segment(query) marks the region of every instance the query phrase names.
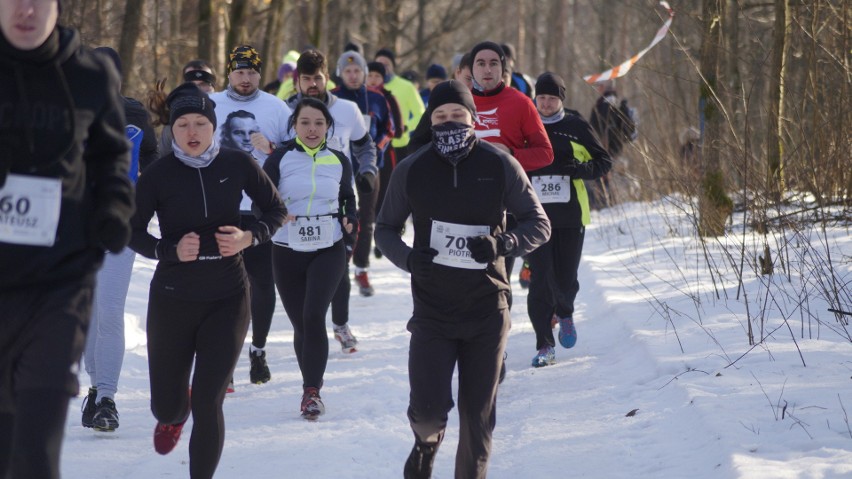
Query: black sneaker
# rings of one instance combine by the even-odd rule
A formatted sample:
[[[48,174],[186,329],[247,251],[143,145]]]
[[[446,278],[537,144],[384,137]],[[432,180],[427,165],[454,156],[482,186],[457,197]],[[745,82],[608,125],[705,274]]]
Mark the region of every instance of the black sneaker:
[[[415,444],[405,464],[404,471],[404,479],[427,479],[431,478],[434,460],[438,447],[437,445]]]
[[[265,351],[260,351],[256,350],[252,352],[249,352],[250,362],[250,381],[255,384],[262,384],[267,382],[272,378],[265,358]]]
[[[81,408],[82,414],[82,427],[91,428],[94,426],[93,420],[96,410],[97,387],[89,387],[88,394],[84,400]]]
[[[93,428],[98,431],[111,432],[119,427],[119,416],[114,401],[109,398],[105,397],[97,404],[97,408],[93,418]]]

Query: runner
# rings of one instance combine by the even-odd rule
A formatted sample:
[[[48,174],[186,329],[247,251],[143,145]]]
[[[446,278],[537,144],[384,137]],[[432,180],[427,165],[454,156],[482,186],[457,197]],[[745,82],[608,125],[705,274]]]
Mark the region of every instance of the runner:
[[[291,121],[297,137],[274,151],[263,167],[284,198],[289,214],[289,224],[273,236],[273,266],[276,286],[294,330],[294,346],[303,381],[303,394],[301,402],[301,414],[304,419],[315,420],[326,411],[320,396],[329,350],[325,317],[347,263],[343,232],[351,233],[357,222],[351,164],[343,153],[327,147],[327,132],[336,124],[324,102],[307,96],[296,103]]]
[[[77,373],[91,313],[96,272],[102,263],[105,249],[116,254],[126,246],[131,231],[127,222],[133,211],[133,188],[128,176],[129,154],[118,74],[108,60],[84,47],[78,31],[58,25],[59,1],[44,0],[35,2],[1,1],[0,8],[0,108],[5,113],[0,128],[0,192],[3,226],[0,230],[0,421],[0,478],[59,478],[62,445],[69,400],[79,392]]]
[[[510,289],[504,263],[505,257],[526,254],[549,239],[550,225],[519,163],[507,153],[475,137],[472,126],[476,111],[470,90],[458,81],[452,80],[439,84],[431,94],[433,141],[430,148],[423,147],[399,164],[393,174],[384,205],[378,219],[376,240],[386,257],[411,275],[414,310],[407,329],[411,332],[409,359],[410,402],[407,414],[416,440],[403,472],[406,478],[430,478],[434,458],[443,438],[453,401],[453,371],[458,365],[459,443],[456,455],[456,477],[485,478],[496,419],[495,403],[500,369],[509,327],[508,301]],[[414,227],[413,248],[404,243],[400,234],[410,214]],[[505,212],[515,213],[518,227],[506,230]]]
[[[611,166],[609,155],[599,142],[591,127],[578,112],[563,107],[566,91],[564,80],[554,73],[546,72],[539,76],[535,85],[537,109],[556,153],[554,163],[546,167],[528,172],[534,189],[538,195],[550,220],[552,228],[550,240],[527,256],[531,274],[527,299],[528,313],[536,334],[536,348],[538,352],[531,361],[534,368],[555,364],[555,345],[551,320],[555,317],[559,325],[559,343],[566,348],[572,348],[578,339],[573,319],[575,297],[579,289],[578,270],[584,240],[585,226],[590,222],[589,203],[584,180],[594,180],[606,174]]]
[[[249,322],[249,288],[241,252],[266,242],[286,219],[286,209],[272,183],[250,156],[237,150],[221,149],[214,134],[216,122],[215,104],[193,83],[184,83],[169,94],[170,123],[174,137],[173,152],[152,164],[140,178],[137,187],[137,211],[132,220],[133,232],[131,247],[145,257],[159,260],[150,285],[147,318],[147,341],[152,413],[158,422],[154,431],[154,447],[159,454],[167,454],[175,448],[190,412],[194,418],[189,450],[190,477],[212,478],[224,445],[224,420],[222,407],[227,387],[244,342]],[[247,192],[262,215],[246,230],[240,229],[242,192]],[[161,238],[154,237],[148,231],[149,220],[157,214]]]
[[[290,116],[290,108],[282,101],[274,96],[259,89],[260,74],[263,63],[257,51],[249,45],[240,45],[232,49],[229,55],[227,90],[210,94],[210,98],[216,105],[216,117],[220,123],[216,125],[220,143],[223,147],[230,146],[248,152],[261,167],[272,150],[289,138],[287,127]],[[265,347],[272,321],[276,300],[275,287],[272,274],[271,243],[267,242],[243,252],[243,258],[251,287],[251,310],[252,340],[249,348],[250,370],[250,381],[255,384],[265,383],[272,378],[267,364]],[[241,206],[241,229],[252,229],[257,219],[251,210],[251,202],[244,194]]]
[[[382,48],[376,52],[374,60],[381,63],[385,66],[386,73],[384,81],[384,87],[393,94],[399,104],[402,116],[402,136],[393,140],[392,145],[400,162],[409,152],[407,148],[411,133],[420,121],[425,109],[423,102],[415,86],[409,81],[395,74],[396,56],[393,51],[387,48]]]
[[[109,253],[105,256],[103,268],[98,272],[94,302],[84,356],[85,369],[89,377],[91,386],[84,401],[81,421],[83,426],[100,431],[113,431],[119,427],[119,415],[114,401],[125,351],[124,320],[124,309],[136,254],[131,248],[125,248],[117,253]],[[140,172],[158,158],[157,139],[144,106],[134,98],[122,97],[126,121],[125,132],[132,145],[129,177],[134,184]],[[99,47],[94,50],[107,57],[121,74],[121,60],[117,52],[109,47]]]
[[[313,97],[324,103],[327,107],[334,120],[334,128],[330,130],[327,141],[329,148],[342,152],[351,162],[359,195],[370,195],[374,189],[378,172],[376,164],[376,149],[358,106],[353,102],[339,98],[327,90],[328,64],[323,52],[313,49],[303,51],[297,62],[297,89],[299,93],[287,100],[293,109],[304,97]],[[347,354],[357,351],[357,340],[349,328],[349,304],[351,288],[347,259],[345,274],[341,277],[338,289],[332,301],[332,317],[335,338],[340,342],[342,351]],[[351,257],[355,242],[355,235],[348,232],[344,238],[346,244],[347,258]]]
[[[383,94],[366,88],[367,64],[361,55],[353,50],[342,54],[337,63],[338,73],[342,80],[342,85],[331,91],[340,98],[354,102],[359,108],[371,137],[376,146],[377,167],[381,170],[384,166],[384,155],[394,135],[394,125],[389,105]],[[352,258],[355,269],[354,277],[362,296],[368,297],[374,295],[374,289],[369,280],[370,255],[372,246],[376,209],[380,186],[377,184],[370,193],[359,194],[358,203],[359,228]],[[378,176],[375,183],[381,183]]]

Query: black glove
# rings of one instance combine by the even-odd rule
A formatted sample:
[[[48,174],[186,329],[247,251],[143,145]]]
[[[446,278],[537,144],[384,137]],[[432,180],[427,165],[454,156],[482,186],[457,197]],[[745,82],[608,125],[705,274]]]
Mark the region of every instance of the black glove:
[[[428,247],[426,248],[414,248],[409,254],[407,260],[407,267],[412,276],[421,279],[425,279],[430,276],[433,266],[434,257],[438,254],[437,250]]]
[[[489,263],[495,260],[498,255],[498,241],[496,236],[484,235],[482,236],[472,237],[467,240],[467,247],[471,253],[472,258],[479,263]]]
[[[356,187],[359,193],[366,194],[372,193],[374,189],[375,179],[375,175],[371,173],[365,173],[356,176]]]
[[[573,176],[576,174],[579,164],[578,160],[572,159],[571,160],[565,161],[561,163],[562,168],[561,171],[564,175]]]
[[[93,217],[91,224],[93,235],[97,245],[113,253],[119,253],[129,242],[131,234],[131,229],[127,220],[106,212],[96,212]]]
[[[488,263],[492,262],[499,256],[505,256],[511,253],[514,248],[514,241],[511,236],[503,235],[496,236],[486,235],[473,237],[467,239],[467,247],[470,252],[473,259],[479,263]]]

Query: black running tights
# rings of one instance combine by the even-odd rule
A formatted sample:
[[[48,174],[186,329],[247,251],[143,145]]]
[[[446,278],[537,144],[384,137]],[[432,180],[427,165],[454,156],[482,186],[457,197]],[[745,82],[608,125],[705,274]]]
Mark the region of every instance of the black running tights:
[[[265,243],[245,249],[242,254],[246,271],[248,275],[250,286],[252,344],[257,348],[265,347],[268,335],[270,330],[276,302],[275,285],[273,280],[271,255],[272,249],[272,242]],[[241,221],[244,229],[253,222],[254,217],[243,215]]]
[[[249,320],[248,292],[244,290],[233,296],[204,302],[183,300],[164,295],[153,288],[150,293],[147,321],[148,353],[152,412],[158,421],[165,424],[175,424],[187,420],[190,407],[188,389],[193,360],[195,365],[191,386],[191,409],[193,425],[189,446],[190,476],[194,479],[212,478],[218,464],[224,444],[224,420],[222,408],[226,390],[246,336]]]
[[[303,379],[303,387],[321,387],[328,359],[329,344],[325,317],[334,294],[337,289],[346,264],[345,244],[340,240],[330,247],[313,252],[299,252],[283,246],[273,245],[273,268],[276,286],[294,330],[294,348]]]

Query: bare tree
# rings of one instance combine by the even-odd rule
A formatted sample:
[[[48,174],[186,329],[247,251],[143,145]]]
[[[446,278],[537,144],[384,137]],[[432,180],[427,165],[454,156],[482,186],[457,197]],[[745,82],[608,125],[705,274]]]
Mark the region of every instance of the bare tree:
[[[228,23],[229,27],[226,36],[225,47],[229,50],[238,45],[246,43],[248,37],[246,29],[246,25],[249,5],[249,0],[231,0],[228,18]]]
[[[125,6],[125,10],[118,52],[121,59],[124,64],[131,66],[135,64],[136,45],[139,37],[140,29],[143,17],[143,12],[144,0],[127,0]],[[132,70],[126,67],[123,71],[123,84],[128,89],[132,89],[133,85],[128,79],[133,78],[131,75]]]
[[[769,101],[767,157],[768,169],[767,187],[774,199],[780,199],[780,193],[784,191],[783,162],[783,147],[784,95],[787,49],[787,33],[790,23],[789,0],[775,0],[775,17],[773,33],[773,41],[772,60],[769,75]]]
[[[266,29],[262,44],[262,51],[261,53],[266,60],[267,68],[263,68],[263,82],[268,82],[273,80],[277,72],[277,63],[282,55],[284,15],[287,5],[286,0],[270,0],[269,11],[266,17]]]
[[[720,158],[722,147],[723,106],[718,97],[718,88],[719,52],[722,36],[723,0],[703,0],[704,37],[702,41],[700,63],[702,79],[700,98],[702,122],[704,126],[702,152],[703,167],[702,186],[699,201],[699,231],[704,236],[720,236],[724,231],[725,225],[733,209],[733,204],[726,191],[726,178],[722,171]]]
[[[197,57],[211,61],[215,58],[214,51],[214,42],[215,38],[213,34],[214,30],[213,25],[213,16],[215,0],[199,0],[198,8]],[[172,21],[179,21],[177,18]]]

